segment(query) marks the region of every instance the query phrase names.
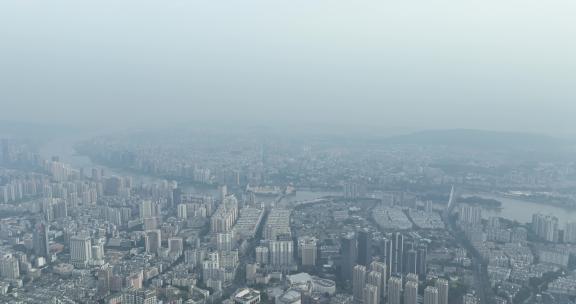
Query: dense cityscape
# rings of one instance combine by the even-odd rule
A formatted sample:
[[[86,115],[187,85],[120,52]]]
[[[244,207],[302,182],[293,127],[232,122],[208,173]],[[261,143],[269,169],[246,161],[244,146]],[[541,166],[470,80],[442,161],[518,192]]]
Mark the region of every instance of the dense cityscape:
[[[392,138],[334,138],[323,136],[252,135],[249,131],[232,134],[178,131],[169,134],[143,133],[86,138],[70,144],[71,152],[61,156],[44,147],[48,143],[13,137],[1,140],[0,169],[0,303],[95,303],[196,304],[217,303],[444,304],[574,303],[576,292],[576,163],[557,152],[552,156],[516,141],[503,146],[499,139],[474,146],[439,140],[438,136],[465,137],[470,142],[505,136],[497,133],[480,136],[474,132],[425,133]],[[422,142],[420,138],[437,138],[438,143]]]

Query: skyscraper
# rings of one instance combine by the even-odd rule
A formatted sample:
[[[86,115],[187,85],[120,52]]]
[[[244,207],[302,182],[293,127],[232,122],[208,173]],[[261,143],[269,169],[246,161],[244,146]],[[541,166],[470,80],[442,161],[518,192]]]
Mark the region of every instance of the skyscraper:
[[[383,254],[383,262],[387,267],[387,276],[385,279],[386,281],[390,278],[392,270],[393,260],[393,255],[394,257],[393,251],[392,240],[387,238],[383,238],[382,241],[381,245]]]
[[[403,260],[404,240],[404,236],[399,232],[393,233],[392,248],[392,267],[391,274],[403,274]]]
[[[438,290],[437,288],[432,286],[428,286],[424,291],[424,304],[438,304]]]
[[[402,279],[399,277],[391,277],[388,282],[388,304],[401,304],[402,286]]]
[[[358,231],[358,252],[357,263],[364,266],[368,266],[372,260],[372,238],[370,232],[364,230]]]
[[[422,278],[426,277],[427,273],[427,246],[425,243],[421,243],[418,247],[417,252],[417,274]]]
[[[353,293],[354,299],[357,303],[361,303],[363,301],[364,295],[364,288],[366,284],[366,280],[367,270],[365,266],[361,265],[356,265],[353,269]]]
[[[348,234],[341,239],[341,275],[344,280],[352,280],[352,271],[356,263],[357,257],[357,243],[354,234]]]
[[[449,286],[448,280],[439,278],[436,282],[436,287],[438,290],[438,304],[448,304]]]
[[[418,296],[418,283],[413,281],[409,281],[405,284],[404,293],[404,304],[417,304]]]
[[[43,257],[49,260],[49,248],[48,233],[49,227],[44,223],[40,223],[36,225],[33,234],[33,247],[35,255],[39,257]]]
[[[417,251],[413,249],[411,249],[405,252],[405,254],[404,264],[405,264],[404,268],[404,272],[407,273],[415,273],[415,275],[418,271]]]

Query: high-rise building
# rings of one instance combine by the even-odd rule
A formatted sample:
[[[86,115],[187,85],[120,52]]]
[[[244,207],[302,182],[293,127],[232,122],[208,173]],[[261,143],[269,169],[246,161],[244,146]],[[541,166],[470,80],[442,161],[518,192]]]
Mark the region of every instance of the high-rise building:
[[[469,225],[476,225],[481,224],[482,217],[481,208],[477,206],[473,206],[464,204],[460,206],[459,220],[461,223]]]
[[[417,282],[419,282],[419,278],[417,274],[413,273],[410,273],[406,275],[406,281],[411,281],[419,283]]]
[[[168,239],[168,249],[171,254],[180,255],[182,254],[184,245],[183,238],[181,237],[172,237]]]
[[[153,211],[153,205],[152,201],[148,200],[145,200],[140,202],[139,211],[140,219],[150,218],[154,216]]]
[[[421,278],[425,278],[427,274],[427,244],[423,243],[420,243],[417,249],[417,272],[416,272]]]
[[[532,228],[535,234],[542,239],[549,242],[558,242],[558,218],[550,215],[534,214],[532,218]]]
[[[357,260],[357,242],[354,234],[348,234],[341,239],[341,274],[343,279],[348,280],[352,280],[352,272]]]
[[[6,255],[0,258],[0,277],[12,280],[18,279],[20,276],[19,266],[19,262],[18,259],[11,255]]]
[[[145,238],[145,248],[147,253],[156,254],[158,253],[158,251],[161,247],[161,230],[148,230],[150,231],[146,231]]]
[[[260,264],[265,265],[269,263],[269,251],[268,247],[263,246],[259,246],[255,248],[256,258],[256,263]]]
[[[387,238],[383,238],[382,241],[381,245],[383,254],[382,259],[383,257],[383,262],[387,267],[387,274],[386,281],[390,278],[392,270],[393,260],[394,255],[393,252],[392,240]]]
[[[111,290],[113,275],[112,267],[108,264],[105,264],[99,268],[97,272],[98,284],[98,290],[102,293],[107,293]]]
[[[393,234],[392,247],[392,265],[391,274],[401,274],[404,272],[403,269],[404,241],[404,237],[402,233],[398,232]]]
[[[345,183],[343,187],[343,191],[345,199],[357,199],[361,197],[361,193],[359,185],[356,183],[351,182],[349,183]]]
[[[374,271],[380,273],[381,281],[378,287],[380,298],[383,299],[385,298],[387,291],[387,267],[385,263],[375,261],[371,263],[370,267],[371,271]]]
[[[405,285],[404,290],[404,304],[417,304],[418,300],[418,282],[411,281],[407,281]]]
[[[157,300],[156,291],[152,289],[133,289],[124,293],[122,297],[122,303],[131,304],[156,304]]]
[[[438,290],[437,288],[432,286],[428,286],[424,291],[424,304],[438,304]]]
[[[358,252],[357,263],[364,266],[368,266],[372,261],[372,237],[369,231],[363,230],[360,230],[357,235],[358,240],[357,242]]]
[[[73,265],[81,267],[87,265],[92,259],[92,245],[90,236],[86,235],[78,235],[70,238],[70,251],[71,261]]]
[[[440,279],[442,278],[438,279],[437,280],[435,285],[438,290],[438,304],[448,304],[449,286],[449,282],[445,279]]]
[[[405,252],[404,263],[404,272],[407,273],[418,273],[418,259],[417,261],[418,254],[416,250],[414,249],[410,249]]]
[[[293,248],[294,245],[292,240],[274,240],[269,242],[270,264],[274,266],[282,268],[292,266],[293,264],[294,251]]]
[[[299,255],[301,259],[302,266],[315,266],[317,257],[317,239],[310,237],[299,238],[298,243]]]
[[[576,243],[576,222],[572,222],[566,224],[564,232],[564,242],[567,243]]]
[[[366,278],[366,284],[369,284],[377,287],[377,292],[378,298],[381,298],[382,289],[382,275],[380,272],[372,270],[373,271],[368,272],[368,274]]]
[[[182,203],[177,205],[177,214],[178,218],[183,219],[187,219],[187,204],[182,204]]]
[[[364,295],[364,288],[366,285],[366,280],[367,270],[365,266],[361,265],[356,265],[353,269],[353,293],[354,299],[357,303],[361,303],[363,301]]]
[[[216,234],[216,246],[217,250],[222,251],[231,251],[233,248],[233,236],[231,232],[226,232],[228,233],[220,233]]]
[[[35,226],[33,233],[33,247],[35,255],[39,257],[43,257],[49,260],[49,248],[48,233],[49,227],[44,223],[40,223]]]
[[[402,280],[400,277],[396,277],[392,276],[388,281],[388,304],[401,304],[402,288]]]
[[[463,296],[463,300],[462,303],[465,304],[479,304],[480,302],[480,300],[475,296],[476,295],[472,293],[468,293]]]
[[[363,304],[380,304],[380,298],[378,294],[378,287],[374,285],[370,284],[368,284],[364,287],[363,292]]]

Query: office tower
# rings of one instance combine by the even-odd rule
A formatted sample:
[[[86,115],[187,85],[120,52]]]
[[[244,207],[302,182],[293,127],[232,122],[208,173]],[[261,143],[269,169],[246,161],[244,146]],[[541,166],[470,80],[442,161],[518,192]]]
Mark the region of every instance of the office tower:
[[[380,273],[381,279],[381,281],[379,285],[378,284],[379,290],[379,294],[381,299],[384,299],[386,295],[387,291],[387,279],[388,281],[387,274],[387,265],[381,262],[375,261],[371,263],[370,268],[373,271]]]
[[[438,304],[438,290],[437,288],[432,286],[428,286],[424,291],[424,304]]]
[[[380,304],[380,300],[377,286],[370,284],[368,284],[364,287],[363,292],[363,304]]]
[[[298,240],[299,255],[301,259],[301,266],[315,266],[317,257],[317,239],[310,237],[303,237]]]
[[[150,231],[146,231],[145,238],[145,248],[147,253],[153,254],[157,254],[159,249],[161,248],[161,231],[159,230],[148,230]]]
[[[231,251],[233,248],[233,237],[232,233],[228,232],[229,233],[220,233],[216,234],[216,244],[217,250],[222,251]]]
[[[405,252],[404,265],[404,272],[407,273],[417,273],[418,271],[417,251],[414,249],[410,249]]]
[[[403,274],[403,260],[404,240],[404,236],[399,232],[393,233],[392,248],[392,267],[391,274]]]
[[[381,244],[383,256],[382,255],[383,261],[383,262],[387,267],[387,274],[386,281],[390,278],[392,270],[392,266],[393,256],[394,256],[393,251],[392,240],[387,238],[383,238]]]
[[[448,280],[439,278],[437,280],[435,285],[438,290],[438,304],[448,304],[449,286]]]
[[[14,256],[10,255],[6,255],[1,258],[0,259],[0,277],[11,280],[15,280],[19,278],[20,277],[19,262]]]
[[[352,271],[355,265],[357,258],[357,243],[354,234],[348,234],[341,239],[341,275],[344,280],[352,280]]]
[[[178,218],[183,219],[187,219],[187,204],[178,204],[177,207],[177,214]]]
[[[275,240],[273,241],[269,241],[270,265],[278,267],[287,267],[293,265],[293,259],[294,253],[293,248],[293,244],[292,240]]]
[[[417,304],[418,300],[418,282],[411,281],[407,281],[405,285],[404,292],[404,304]]]
[[[35,255],[39,257],[43,257],[49,260],[49,250],[48,233],[49,227],[44,223],[40,223],[35,226],[33,233],[33,247]]]
[[[564,235],[564,242],[567,243],[576,243],[576,222],[570,222],[572,223],[567,223],[565,228]]]
[[[388,304],[401,304],[402,286],[402,279],[398,277],[391,277],[388,281]]]
[[[364,295],[363,292],[364,292],[364,288],[366,285],[366,279],[367,271],[365,266],[361,265],[356,265],[353,269],[353,293],[354,299],[357,303],[361,303],[363,299]]]
[[[182,254],[183,250],[184,243],[182,238],[180,237],[172,237],[168,239],[168,249],[171,254],[179,255]]]
[[[78,235],[70,238],[70,251],[71,261],[73,265],[81,267],[86,266],[92,259],[92,249],[91,238],[86,235]]]
[[[259,246],[255,248],[256,256],[256,263],[260,264],[265,265],[269,263],[269,251],[268,247],[260,246]]]
[[[369,284],[377,287],[377,292],[378,298],[381,298],[382,290],[382,275],[380,272],[372,270],[373,271],[368,272],[368,274],[366,280],[366,284]]]
[[[358,232],[358,240],[357,244],[358,248],[358,252],[357,263],[364,266],[368,266],[372,261],[372,241],[371,232],[363,230]]]
[[[427,273],[427,244],[423,243],[420,243],[417,249],[417,271],[416,273],[422,278],[426,277]]]

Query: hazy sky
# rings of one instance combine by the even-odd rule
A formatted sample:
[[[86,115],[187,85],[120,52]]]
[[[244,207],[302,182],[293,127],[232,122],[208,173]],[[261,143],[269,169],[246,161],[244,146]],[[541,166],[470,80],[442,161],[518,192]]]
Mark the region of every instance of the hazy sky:
[[[471,128],[576,133],[576,0],[391,1],[337,0],[243,1],[195,0],[106,0],[90,1],[68,0],[1,0],[0,5],[0,120],[50,122],[78,122],[126,125],[193,121],[279,123],[323,123],[405,128]]]

